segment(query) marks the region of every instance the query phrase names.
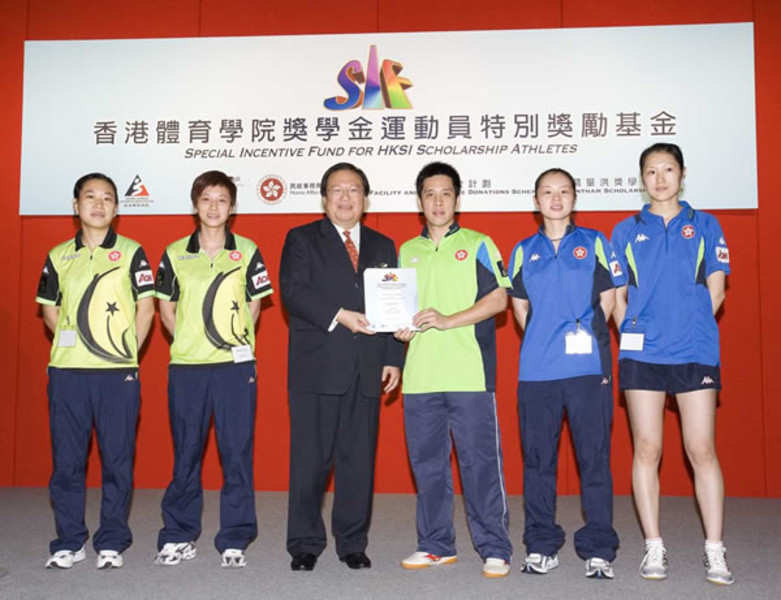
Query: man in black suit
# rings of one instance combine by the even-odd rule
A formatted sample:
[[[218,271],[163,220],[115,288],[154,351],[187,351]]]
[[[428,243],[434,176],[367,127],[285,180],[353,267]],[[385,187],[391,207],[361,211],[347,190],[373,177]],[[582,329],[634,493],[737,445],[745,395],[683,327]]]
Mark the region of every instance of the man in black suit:
[[[398,386],[404,347],[389,334],[375,334],[364,314],[363,270],[370,267],[396,268],[397,258],[393,241],[360,223],[370,186],[365,173],[350,163],[338,163],[326,171],[320,184],[326,218],[288,231],[280,264],[280,286],[282,299],[289,314],[289,348],[290,474],[287,549],[292,557],[292,570],[312,570],[327,541],[320,507],[330,471],[333,465],[335,490],[332,519],[337,554],[351,569],[370,568],[371,562],[365,553],[372,504],[375,458],[381,391],[389,392]]]

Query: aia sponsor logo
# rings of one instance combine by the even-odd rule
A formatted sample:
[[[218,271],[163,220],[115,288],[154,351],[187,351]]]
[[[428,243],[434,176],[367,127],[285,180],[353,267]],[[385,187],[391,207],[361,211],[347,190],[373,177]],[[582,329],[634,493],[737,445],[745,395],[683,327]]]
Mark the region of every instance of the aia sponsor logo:
[[[237,250],[234,250],[230,252],[229,257],[231,260],[236,261],[240,261],[242,257],[243,256],[241,252]]]
[[[154,278],[153,274],[151,270],[147,269],[148,270],[139,271],[135,273],[135,278],[137,286],[140,287],[154,284]]]
[[[267,175],[260,180],[257,185],[257,192],[259,199],[268,204],[276,204],[283,200],[287,192],[287,186],[283,178],[278,175]]]
[[[573,251],[573,255],[576,259],[581,260],[586,258],[588,254],[588,252],[586,248],[582,246],[577,246]]]
[[[686,239],[690,239],[694,237],[695,235],[695,230],[693,226],[691,225],[685,225],[681,230],[681,235]]]
[[[252,279],[253,285],[255,289],[260,289],[266,285],[269,281],[268,275],[264,271],[263,273],[259,273],[253,276]]]
[[[468,253],[465,249],[461,249],[457,251],[456,251],[454,255],[456,259],[456,260],[463,261],[468,257]]]

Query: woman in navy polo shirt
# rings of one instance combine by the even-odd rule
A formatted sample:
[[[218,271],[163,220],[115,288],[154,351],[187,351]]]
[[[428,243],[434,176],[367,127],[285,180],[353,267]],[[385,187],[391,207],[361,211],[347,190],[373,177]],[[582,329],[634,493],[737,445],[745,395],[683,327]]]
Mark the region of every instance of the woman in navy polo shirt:
[[[613,409],[609,331],[607,325],[615,300],[615,287],[626,282],[608,241],[601,232],[576,226],[571,220],[576,197],[575,181],[567,171],[555,168],[543,172],[535,182],[535,206],[541,213],[543,223],[536,234],[518,243],[511,256],[512,300],[515,316],[524,333],[520,356],[518,403],[524,463],[525,543],[527,550],[523,571],[542,575],[559,565],[557,553],[565,538],[564,530],[555,522],[557,458],[563,411],[567,411],[580,469],[583,509],[587,522],[574,536],[576,551],[586,562],[586,577],[613,579],[612,566],[619,540],[612,526],[613,510],[613,492],[610,465],[610,433]]]
[[[715,447],[715,414],[720,383],[719,334],[715,316],[724,299],[726,276],[729,272],[729,253],[720,225],[714,216],[697,210],[678,198],[685,173],[683,154],[678,146],[661,142],[648,148],[639,156],[642,179],[651,202],[641,212],[617,224],[611,239],[629,279],[626,285],[618,290],[615,317],[621,336],[619,363],[620,388],[625,391],[634,443],[633,488],[637,510],[646,539],[646,553],[639,571],[645,579],[664,579],[667,575],[667,560],[659,526],[659,466],[662,450],[664,408],[667,394],[676,395],[686,453],[694,471],[695,490],[706,535],[704,563],[708,582],[729,586],[735,580],[728,567],[722,541],[724,484]]]

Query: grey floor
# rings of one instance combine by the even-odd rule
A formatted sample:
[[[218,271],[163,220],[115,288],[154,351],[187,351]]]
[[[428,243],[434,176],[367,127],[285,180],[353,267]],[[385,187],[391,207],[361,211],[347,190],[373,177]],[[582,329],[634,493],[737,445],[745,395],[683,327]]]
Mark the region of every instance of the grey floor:
[[[260,536],[247,550],[248,567],[236,570],[221,569],[212,541],[218,526],[218,492],[206,492],[203,528],[196,559],[175,567],[155,567],[153,561],[162,490],[137,490],[130,519],[136,542],[125,554],[125,568],[98,572],[90,545],[87,560],[68,570],[45,570],[43,566],[54,527],[46,489],[37,488],[0,488],[0,599],[96,598],[194,599],[207,598],[391,598],[435,600],[441,598],[599,598],[603,599],[688,598],[781,598],[781,499],[727,499],[727,544],[729,562],[738,582],[727,589],[704,582],[701,560],[703,538],[692,498],[668,497],[662,499],[663,530],[670,560],[670,576],[665,582],[644,582],[636,572],[644,550],[630,496],[616,497],[615,526],[623,543],[614,564],[616,579],[612,581],[586,580],[582,563],[571,546],[572,533],[582,524],[578,496],[561,497],[558,509],[559,520],[569,538],[560,555],[561,567],[545,576],[519,574],[517,567],[522,556],[522,497],[510,497],[511,533],[516,549],[516,562],[508,578],[487,581],[480,575],[481,561],[470,545],[461,496],[457,498],[454,518],[459,542],[459,561],[455,565],[418,571],[404,571],[398,561],[415,550],[415,499],[409,495],[377,495],[368,553],[374,564],[371,570],[351,571],[339,562],[330,543],[313,572],[290,572],[285,547],[286,493],[257,493]],[[87,523],[94,530],[98,520],[99,491],[88,490]],[[327,496],[325,510],[330,515],[331,496]]]

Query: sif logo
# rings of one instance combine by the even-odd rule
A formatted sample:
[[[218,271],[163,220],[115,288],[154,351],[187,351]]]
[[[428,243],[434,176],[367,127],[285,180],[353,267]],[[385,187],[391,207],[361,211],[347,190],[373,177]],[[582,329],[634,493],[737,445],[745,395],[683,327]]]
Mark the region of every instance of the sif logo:
[[[378,67],[378,60],[376,46],[371,45],[366,70],[364,71],[360,62],[356,59],[348,61],[339,72],[337,79],[347,96],[335,96],[324,100],[324,106],[330,110],[348,110],[362,106],[365,109],[410,109],[412,106],[404,91],[413,85],[409,80],[398,75],[403,68],[403,64],[387,59],[382,61],[382,65]],[[364,89],[360,86],[365,83]]]

